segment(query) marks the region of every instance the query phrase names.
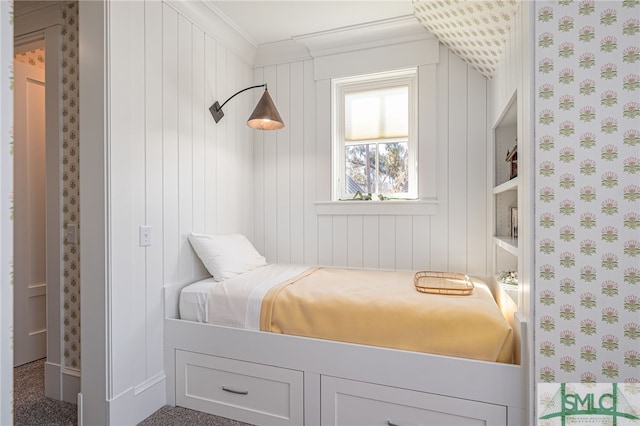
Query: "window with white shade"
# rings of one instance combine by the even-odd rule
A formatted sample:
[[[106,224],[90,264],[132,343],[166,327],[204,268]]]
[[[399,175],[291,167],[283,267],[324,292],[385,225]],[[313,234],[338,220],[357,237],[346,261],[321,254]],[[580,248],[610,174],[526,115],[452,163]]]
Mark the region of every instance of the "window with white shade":
[[[405,70],[338,79],[332,80],[333,96],[333,187],[334,199],[352,199],[358,192],[362,194],[372,194],[373,200],[379,197],[407,199],[416,198],[417,120],[417,69]]]

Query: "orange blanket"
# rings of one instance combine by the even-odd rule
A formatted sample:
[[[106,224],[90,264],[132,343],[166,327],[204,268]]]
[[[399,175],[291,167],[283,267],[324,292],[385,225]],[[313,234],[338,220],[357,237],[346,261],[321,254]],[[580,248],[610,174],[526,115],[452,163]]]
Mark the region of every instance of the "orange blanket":
[[[262,302],[260,329],[264,331],[332,340],[489,361],[512,362],[513,345],[511,328],[503,317],[486,284],[473,278],[475,288],[471,296],[457,296],[426,294],[416,291],[413,282],[414,272],[394,272],[324,268],[319,268],[300,275],[271,289]]]

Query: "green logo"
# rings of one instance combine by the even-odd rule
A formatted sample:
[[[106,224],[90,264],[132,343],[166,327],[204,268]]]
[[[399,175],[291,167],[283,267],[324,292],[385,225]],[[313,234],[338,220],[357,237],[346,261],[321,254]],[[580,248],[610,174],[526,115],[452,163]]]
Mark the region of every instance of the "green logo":
[[[538,388],[538,394],[539,420],[547,421],[539,424],[560,425],[581,425],[608,424],[613,426],[640,425],[640,387],[614,383],[582,384],[559,384],[539,383]]]

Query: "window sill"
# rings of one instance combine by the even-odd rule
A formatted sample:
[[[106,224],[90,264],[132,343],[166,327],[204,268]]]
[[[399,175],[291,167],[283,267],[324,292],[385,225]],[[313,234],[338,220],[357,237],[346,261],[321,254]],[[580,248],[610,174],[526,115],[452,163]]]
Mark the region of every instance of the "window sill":
[[[428,216],[437,214],[438,200],[388,200],[380,201],[372,200],[368,201],[352,200],[347,200],[343,201],[323,201],[315,202],[316,210],[316,215],[395,215]]]

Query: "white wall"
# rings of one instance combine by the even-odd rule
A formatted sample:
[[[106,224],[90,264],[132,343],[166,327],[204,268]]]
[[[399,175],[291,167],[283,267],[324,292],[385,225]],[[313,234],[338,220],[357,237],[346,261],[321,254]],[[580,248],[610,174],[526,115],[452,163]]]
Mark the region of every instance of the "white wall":
[[[354,54],[341,53],[335,63],[324,58],[281,63],[255,68],[255,81],[265,81],[287,126],[284,130],[259,137],[255,147],[256,210],[255,241],[259,250],[265,254],[269,262],[317,264],[362,268],[455,270],[480,275],[487,274],[487,104],[487,80],[441,45],[432,64],[419,64],[420,198],[437,200],[436,214],[431,215],[427,206],[422,214],[402,209],[378,214],[364,214],[353,212],[317,215],[315,202],[331,200],[330,80],[327,76],[333,73],[343,75],[350,62],[363,73],[408,66],[390,60],[384,55],[377,56],[374,69],[366,69]],[[392,46],[393,52],[409,49],[408,54],[417,60],[425,53],[409,44]]]
[[[13,223],[11,213],[11,204],[13,185],[13,165],[12,146],[13,110],[12,71],[3,65],[0,71],[0,203],[0,424],[12,424],[13,420],[13,291],[12,283],[13,233]],[[13,56],[13,3],[2,1],[0,5],[0,63],[5,64],[11,63]]]
[[[492,146],[492,128],[498,121],[510,102],[514,93],[517,93],[517,103],[518,176],[520,180],[518,188],[517,202],[519,213],[518,261],[519,293],[518,309],[530,325],[533,321],[533,272],[532,246],[533,236],[532,213],[533,209],[532,192],[534,177],[532,168],[533,146],[533,124],[531,119],[533,106],[531,87],[534,78],[531,68],[532,43],[531,4],[523,1],[519,6],[514,20],[514,24],[507,35],[504,50],[488,87],[490,102],[489,127],[489,146]],[[524,355],[523,362],[527,369],[527,383],[533,383],[533,367],[535,354],[533,350],[533,333],[531,332],[521,351]],[[533,407],[534,392],[529,391],[529,406]],[[534,423],[533,419],[534,409],[529,412],[530,423]],[[531,390],[534,386],[526,385],[527,389]],[[495,169],[492,163],[491,170]]]
[[[225,119],[216,125],[207,109],[217,98],[222,103],[228,96],[252,83],[252,69],[234,49],[243,53],[244,44],[228,46],[233,34],[215,21],[208,21],[207,10],[203,5],[136,1],[89,5],[81,4],[81,52],[93,52],[81,65],[81,75],[91,75],[91,67],[106,62],[106,112],[83,110],[82,120],[89,120],[103,114],[106,119],[103,136],[90,121],[85,129],[87,146],[82,149],[82,203],[97,203],[88,192],[106,186],[106,218],[90,217],[82,236],[83,259],[100,256],[91,250],[100,238],[108,259],[103,272],[93,275],[96,265],[89,261],[82,264],[83,276],[90,280],[82,292],[83,392],[85,424],[136,424],[165,403],[165,378],[163,360],[163,318],[162,289],[165,284],[192,282],[207,274],[190,247],[187,238],[190,232],[242,232],[253,237],[253,217],[252,132],[244,123],[251,110],[252,96],[238,97],[225,107]],[[99,102],[100,88],[83,78],[87,85],[81,88],[81,102]],[[151,246],[139,247],[139,228],[142,224],[151,227]],[[104,183],[89,175],[99,173],[101,149],[104,153]],[[105,34],[108,59],[99,56],[100,35]],[[95,319],[95,312],[105,312],[106,319]],[[222,30],[225,44],[217,36]],[[104,330],[104,344],[99,330]]]

